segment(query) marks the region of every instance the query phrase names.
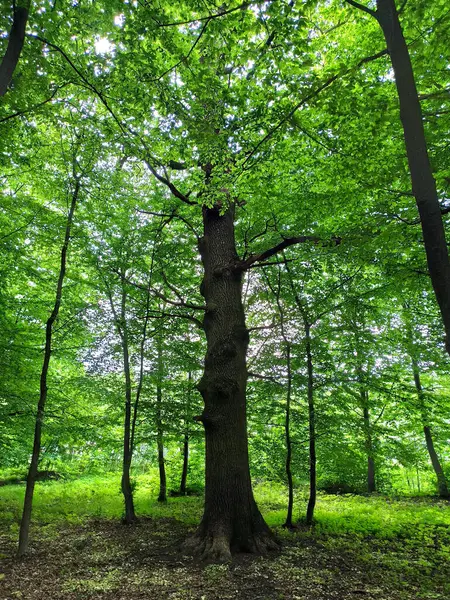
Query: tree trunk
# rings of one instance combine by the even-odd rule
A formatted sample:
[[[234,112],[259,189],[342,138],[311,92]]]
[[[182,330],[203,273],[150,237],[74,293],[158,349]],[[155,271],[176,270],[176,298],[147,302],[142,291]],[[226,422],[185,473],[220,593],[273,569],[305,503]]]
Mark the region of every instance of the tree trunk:
[[[206,303],[204,322],[207,344],[204,373],[198,387],[204,401],[204,410],[198,419],[204,424],[206,445],[205,504],[203,517],[196,534],[187,544],[187,548],[200,552],[203,558],[221,561],[230,560],[232,549],[250,552],[264,552],[278,547],[254,500],[250,478],[246,416],[246,387],[247,379],[246,356],[249,338],[241,296],[242,286],[242,271],[235,267],[238,261],[235,244],[234,221],[234,206],[231,205],[222,215],[218,207],[211,208],[203,207],[204,235],[198,243],[204,270],[204,278],[200,289]]]
[[[186,486],[188,469],[189,451],[189,435],[186,430],[184,437],[183,450],[183,464],[181,478],[179,491],[181,495],[186,495]]]
[[[361,389],[360,393],[363,411],[363,424],[365,440],[365,446],[367,458],[367,489],[368,493],[372,493],[376,492],[375,466],[373,442],[372,435],[368,402],[368,393],[366,389]]]
[[[23,2],[18,2],[14,7],[13,22],[8,41],[8,45],[4,56],[0,65],[0,96],[5,95],[12,78],[13,74],[18,62],[24,43],[26,26],[27,24],[30,4],[30,0]]]
[[[132,391],[131,372],[129,356],[129,346],[126,307],[127,296],[126,289],[126,269],[122,268],[120,274],[121,282],[121,293],[120,316],[117,312],[114,302],[113,293],[106,281],[105,282],[108,297],[116,329],[121,341],[124,374],[125,378],[125,401],[124,424],[122,469],[121,488],[124,498],[124,507],[125,509],[124,520],[127,524],[131,524],[136,520],[134,508],[133,494],[130,475],[131,469],[132,453],[134,434],[134,419],[132,425]]]
[[[439,495],[443,498],[450,498],[449,487],[441,464],[435,448],[430,426],[429,426],[426,412],[425,397],[420,378],[420,373],[417,361],[415,358],[411,358],[415,385],[420,404],[420,408],[422,417],[422,423],[428,452],[437,480]]]
[[[292,382],[291,361],[291,346],[287,342],[286,347],[287,375],[287,394],[286,405],[285,422],[286,454],[286,461],[285,466],[288,485],[288,506],[286,520],[283,527],[291,529],[293,528],[292,518],[294,495],[293,480],[291,467],[292,455],[292,446],[290,432],[290,421],[291,399]]]
[[[400,115],[403,128],[412,186],[420,217],[430,277],[441,313],[446,333],[446,348],[450,354],[450,265],[441,212],[434,178],[429,160],[420,104],[409,53],[399,20],[394,0],[377,0],[377,10],[375,15],[383,31],[395,75],[395,79],[400,105]]]
[[[124,519],[127,524],[131,524],[136,520],[132,488],[130,475],[132,455],[131,442],[132,397],[132,390],[131,373],[129,357],[129,352],[128,329],[126,319],[126,302],[125,275],[123,272],[122,279],[121,323],[120,329],[122,333],[122,341],[123,359],[125,379],[125,404],[124,427],[123,450],[123,465],[121,485],[122,491],[124,497],[125,511]]]
[[[162,388],[163,366],[162,343],[161,337],[158,337],[157,348],[157,367],[158,371],[157,376],[156,418],[157,436],[158,463],[159,469],[159,489],[158,502],[167,502],[167,488],[164,453],[164,445],[162,419]]]
[[[60,257],[60,267],[53,309],[46,324],[46,331],[44,357],[40,380],[40,393],[35,421],[34,440],[32,454],[27,477],[24,504],[19,535],[18,555],[22,556],[27,553],[34,491],[41,448],[42,428],[48,389],[47,384],[47,379],[52,351],[53,326],[58,316],[62,298],[62,292],[66,269],[67,254],[70,238],[73,219],[81,185],[80,179],[76,178],[75,186],[66,224],[65,235]]]
[[[190,408],[191,388],[192,374],[189,370],[188,377],[188,385],[187,396],[186,409],[185,426],[185,430],[183,448],[183,463],[181,479],[179,491],[181,495],[186,495],[186,486],[188,469],[189,451],[189,440],[188,419],[188,415]]]
[[[311,526],[313,522],[317,491],[316,472],[316,451],[315,440],[316,436],[315,429],[315,414],[314,391],[313,387],[314,379],[311,346],[310,324],[305,320],[305,330],[306,350],[307,362],[308,384],[308,408],[309,430],[309,452],[310,480],[309,497],[306,516],[306,523]]]

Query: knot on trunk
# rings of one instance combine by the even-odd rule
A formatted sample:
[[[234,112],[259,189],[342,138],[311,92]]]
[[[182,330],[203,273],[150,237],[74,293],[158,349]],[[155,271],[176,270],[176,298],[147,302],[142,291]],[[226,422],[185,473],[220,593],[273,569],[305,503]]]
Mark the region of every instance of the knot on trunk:
[[[213,428],[218,425],[222,422],[224,422],[225,418],[223,415],[217,414],[213,415],[209,413],[204,411],[201,415],[195,416],[194,415],[193,420],[197,422],[201,422],[205,428],[205,429],[209,429]]]

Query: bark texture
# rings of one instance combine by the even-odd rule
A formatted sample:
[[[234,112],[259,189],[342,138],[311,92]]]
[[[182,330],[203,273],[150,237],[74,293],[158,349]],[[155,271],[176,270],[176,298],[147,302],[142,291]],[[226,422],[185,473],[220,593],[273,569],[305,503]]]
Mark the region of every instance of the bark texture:
[[[198,419],[204,424],[206,448],[206,478],[204,515],[196,534],[186,543],[187,549],[199,552],[203,559],[225,562],[231,558],[231,550],[263,553],[278,547],[254,500],[250,477],[246,420],[246,388],[247,378],[246,355],[249,338],[241,297],[242,287],[242,270],[234,268],[238,262],[235,244],[234,221],[234,207],[230,206],[223,215],[218,208],[203,207],[204,235],[198,244],[204,269],[204,277],[201,287],[201,292],[206,301],[204,324],[207,346],[203,376],[198,386],[204,401],[204,410]]]
[[[429,159],[419,98],[408,48],[404,38],[396,7],[395,0],[377,0],[377,10],[374,14],[383,31],[394,72],[400,107],[400,116],[403,128],[412,186],[420,217],[430,277],[442,317],[446,333],[446,348],[450,354],[450,265],[441,211],[436,186]]]
[[[9,36],[7,48],[4,56],[0,65],[0,96],[5,95],[14,73],[23,47],[25,36],[25,32],[29,14],[30,0],[23,2],[18,2],[14,8],[13,22]]]
[[[44,357],[40,379],[40,392],[35,422],[33,449],[27,477],[24,504],[19,535],[18,555],[23,556],[28,551],[29,529],[31,520],[33,497],[41,449],[42,429],[48,390],[47,381],[52,351],[53,326],[58,316],[61,304],[63,287],[66,271],[67,253],[70,241],[73,218],[79,195],[81,184],[77,177],[67,220],[64,241],[61,249],[60,266],[53,309],[46,323]]]

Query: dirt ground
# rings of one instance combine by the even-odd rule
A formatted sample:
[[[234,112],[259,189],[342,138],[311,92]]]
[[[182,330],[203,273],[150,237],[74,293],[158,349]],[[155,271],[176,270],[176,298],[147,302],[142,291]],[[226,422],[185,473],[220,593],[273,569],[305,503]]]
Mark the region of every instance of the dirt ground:
[[[309,531],[300,531],[294,534],[282,533],[282,551],[265,557],[237,555],[229,565],[201,564],[191,557],[182,555],[181,542],[193,531],[175,519],[141,519],[136,525],[126,526],[118,521],[100,520],[89,521],[82,525],[35,527],[29,556],[21,560],[14,558],[15,544],[10,535],[0,536],[0,599],[47,600],[101,599],[106,600],[214,600],[218,599],[261,600],[357,600],[445,600],[450,597],[450,564],[433,564],[431,548],[426,556],[400,542],[391,543],[330,536],[319,538]]]

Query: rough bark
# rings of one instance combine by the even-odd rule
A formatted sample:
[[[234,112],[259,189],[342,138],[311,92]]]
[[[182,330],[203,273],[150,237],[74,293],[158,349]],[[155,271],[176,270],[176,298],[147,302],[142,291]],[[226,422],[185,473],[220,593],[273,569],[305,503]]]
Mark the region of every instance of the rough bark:
[[[428,154],[421,109],[409,52],[402,30],[394,0],[377,0],[377,10],[374,14],[383,31],[394,72],[400,107],[400,116],[403,128],[412,186],[420,217],[430,277],[442,317],[446,333],[446,348],[450,354],[450,264],[440,206],[436,186],[431,167]]]
[[[428,418],[426,409],[425,396],[421,382],[420,376],[420,372],[417,360],[413,356],[411,359],[415,385],[420,405],[421,415],[424,434],[428,453],[437,479],[438,489],[440,497],[445,498],[450,498],[450,493],[448,483],[446,479],[445,474],[434,446],[431,428],[428,422]]]
[[[4,56],[0,65],[0,96],[5,95],[12,78],[20,57],[24,43],[26,26],[28,19],[30,4],[30,0],[16,3],[14,9],[13,22],[9,36],[7,48]]]
[[[204,234],[198,243],[204,270],[204,278],[200,289],[207,306],[203,322],[207,343],[207,349],[203,376],[198,386],[204,402],[204,409],[199,419],[204,426],[206,447],[205,494],[205,505],[202,521],[195,535],[186,544],[187,549],[199,552],[203,559],[226,562],[231,556],[231,550],[263,553],[278,547],[254,500],[250,477],[246,420],[246,388],[247,378],[246,355],[249,338],[241,296],[242,288],[242,271],[234,268],[238,260],[235,244],[234,221],[234,206],[231,205],[223,214],[216,208],[203,207]]]
[[[164,450],[164,438],[162,420],[162,388],[163,366],[163,359],[162,342],[161,337],[158,337],[157,348],[157,365],[156,408],[157,445],[159,474],[159,487],[158,502],[167,502],[167,483],[165,467]]]
[[[44,357],[40,379],[40,392],[35,421],[34,440],[32,454],[27,477],[24,504],[19,535],[18,555],[23,556],[28,551],[29,529],[31,520],[33,497],[41,449],[42,429],[48,390],[47,381],[52,351],[53,326],[58,316],[61,304],[63,287],[66,271],[67,253],[70,241],[73,218],[79,195],[81,184],[80,179],[76,178],[75,185],[66,225],[64,241],[61,249],[60,266],[53,309],[46,323]]]
[[[314,377],[311,344],[310,323],[305,319],[304,323],[305,329],[305,335],[308,381],[308,409],[309,431],[309,463],[310,469],[309,486],[309,497],[306,516],[306,523],[312,526],[314,515],[314,511],[316,502],[317,490],[316,471],[317,467],[316,450],[315,413],[314,390]]]

